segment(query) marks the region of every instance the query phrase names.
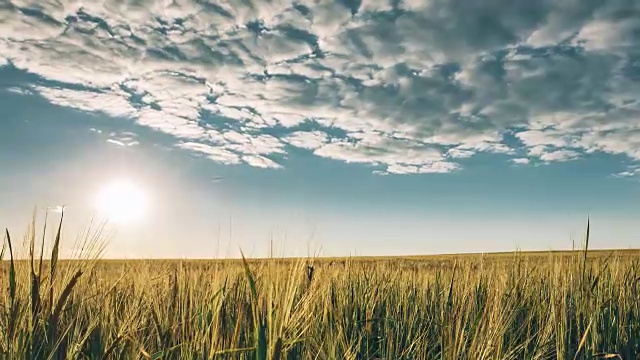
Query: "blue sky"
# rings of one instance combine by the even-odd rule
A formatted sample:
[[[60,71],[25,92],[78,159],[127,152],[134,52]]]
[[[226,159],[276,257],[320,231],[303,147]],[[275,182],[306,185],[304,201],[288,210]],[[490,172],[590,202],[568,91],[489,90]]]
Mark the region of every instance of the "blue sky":
[[[637,218],[640,213],[640,1],[363,1],[313,2],[111,1],[91,3],[10,0],[0,13],[0,225],[21,231],[36,205],[42,208],[67,205],[69,235],[97,212],[95,197],[108,183],[125,177],[138,183],[151,205],[143,219],[127,224],[114,224],[107,257],[194,257],[237,256],[240,249],[253,256],[266,256],[272,238],[280,255],[305,255],[310,251],[329,256],[418,254],[492,251],[565,249],[581,239],[588,214],[594,219],[593,246],[601,248],[639,247]]]

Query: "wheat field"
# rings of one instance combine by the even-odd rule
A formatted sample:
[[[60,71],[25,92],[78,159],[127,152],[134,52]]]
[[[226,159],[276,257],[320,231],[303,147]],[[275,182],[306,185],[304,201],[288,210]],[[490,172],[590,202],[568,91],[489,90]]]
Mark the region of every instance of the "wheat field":
[[[98,236],[84,234],[79,242],[83,260],[59,260],[60,227],[52,232],[53,244],[46,252],[38,243],[34,224],[21,242],[6,231],[0,285],[0,353],[4,359],[403,359],[591,359],[596,358],[637,359],[640,352],[640,254],[634,251],[588,251],[588,231],[584,251],[552,253],[383,258],[300,259],[108,261],[99,259],[104,247]],[[18,256],[18,247],[24,248],[26,256]]]

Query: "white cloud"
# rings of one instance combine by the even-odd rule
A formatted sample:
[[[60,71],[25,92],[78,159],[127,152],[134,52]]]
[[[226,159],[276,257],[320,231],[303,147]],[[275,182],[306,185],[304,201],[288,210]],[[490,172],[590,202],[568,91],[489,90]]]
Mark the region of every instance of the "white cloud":
[[[369,164],[386,167],[385,172],[397,174],[437,173],[448,172],[458,169],[459,165],[444,161],[444,157],[440,150],[427,145],[399,139],[387,138],[378,134],[364,133],[353,134],[352,139],[359,139],[350,141],[336,141],[325,144],[315,150],[314,155],[350,162]]]
[[[227,147],[246,154],[261,155],[284,153],[284,143],[274,136],[262,134],[255,135],[242,133],[233,131],[229,131],[221,134],[230,144]]]
[[[459,169],[460,167],[458,164],[450,162],[438,161],[433,163],[422,165],[419,169],[419,173],[448,173]]]
[[[530,156],[534,156],[539,157],[547,153],[549,148],[545,145],[536,145],[536,146],[529,148],[529,150],[528,152]]]
[[[204,138],[206,133],[205,128],[201,127],[197,120],[180,117],[159,110],[145,109],[138,112],[138,124],[146,126],[155,130],[169,134],[182,139],[198,140]]]
[[[544,130],[546,131],[536,130],[530,130],[526,131],[515,134],[525,145],[532,147],[543,145],[549,146],[562,147],[568,146],[570,142],[565,138],[564,139],[565,133],[558,131],[552,131]]]
[[[236,142],[232,142],[216,144],[208,144],[196,142],[184,142],[176,145],[178,148],[187,150],[204,155],[210,159],[225,164],[234,164],[245,163],[251,166],[266,168],[281,168],[281,165],[263,155],[281,152],[278,150],[274,150],[268,146],[280,147],[281,143],[269,143],[276,140],[271,140],[271,138],[265,135],[261,135],[255,138],[247,137],[248,142],[243,143],[244,139],[236,139]]]
[[[139,144],[137,141],[128,141],[112,139],[108,139],[107,142],[108,143],[118,146],[123,147],[128,147],[135,146]]]
[[[451,148],[453,149],[448,150],[447,154],[449,157],[456,158],[467,158],[471,157],[476,154],[475,153],[474,151],[460,149],[456,148]]]
[[[574,160],[582,154],[598,152],[622,155],[640,161],[640,94],[637,22],[632,16],[622,20],[617,14],[633,14],[640,6],[635,3],[548,2],[527,0],[479,2],[459,6],[449,1],[404,1],[397,4],[404,15],[399,17],[389,2],[367,1],[349,6],[336,2],[257,2],[221,1],[213,5],[196,0],[123,2],[114,0],[87,2],[42,0],[36,7],[22,1],[10,0],[10,6],[0,8],[0,67],[8,63],[43,78],[33,89],[55,104],[130,120],[176,138],[176,145],[224,163],[244,163],[260,167],[283,167],[269,158],[286,152],[286,144],[311,150],[318,156],[385,168],[390,173],[450,172],[459,166],[443,159],[468,158],[482,152],[507,154],[526,153],[545,162]],[[331,140],[324,132],[299,130],[307,120],[332,129],[348,138]],[[517,147],[506,139],[515,132]]]
[[[574,151],[568,150],[557,150],[559,151],[554,151],[542,154],[540,157],[541,160],[548,162],[560,162],[574,160],[578,158],[580,154]]]
[[[137,139],[137,135],[133,133],[127,132],[117,133],[119,132],[111,132],[109,135],[109,139],[106,139],[107,143],[122,147],[131,147],[139,145],[139,141]]]
[[[461,149],[472,149],[477,152],[483,152],[496,153],[509,154],[513,153],[513,149],[508,146],[508,145],[500,143],[490,142],[481,142],[476,144],[467,144],[469,145],[464,144],[459,147]]]
[[[573,150],[559,150],[555,149],[551,146],[545,145],[537,145],[529,149],[528,156],[536,157],[545,162],[563,162],[578,159],[581,154]]]
[[[225,149],[205,144],[199,143],[186,142],[175,145],[179,148],[188,150],[205,155],[207,157],[212,160],[225,164],[240,164],[240,156],[237,154]]]
[[[424,174],[447,173],[454,171],[459,169],[459,165],[455,163],[448,162],[442,161],[438,161],[420,166],[411,165],[395,164],[389,165],[385,171],[374,171],[374,174],[380,175],[399,174]]]
[[[412,165],[391,164],[393,165],[388,166],[384,174],[414,174],[418,173],[420,167]]]
[[[8,87],[10,88],[6,88],[5,91],[16,94],[25,95],[33,95],[33,93],[30,89],[22,87]],[[0,67],[2,66],[0,63]]]
[[[613,176],[625,178],[634,177],[640,175],[640,166],[631,166],[626,170],[618,173]]]
[[[130,117],[135,116],[136,111],[128,101],[124,98],[115,93],[108,91],[104,92],[98,91],[94,92],[86,91],[76,91],[51,87],[37,86],[33,89],[54,104],[71,107],[90,112],[97,111],[116,117]]]
[[[638,173],[638,171],[624,171],[617,174],[615,174],[619,177],[633,177],[637,175]]]
[[[394,164],[398,163],[414,165],[420,165],[437,161],[442,160],[443,157],[440,151],[434,148],[414,145],[407,142],[387,139],[386,141],[382,141],[372,144],[365,141],[356,141],[352,142],[338,141],[326,144],[316,150],[315,154],[326,157],[343,160],[347,162]]]
[[[302,131],[298,131],[292,133],[285,138],[284,141],[292,145],[300,148],[309,149],[316,149],[320,147],[328,141],[328,137],[326,133],[318,131],[312,131],[306,132]]]
[[[527,158],[514,158],[516,159],[512,159],[512,162],[516,164],[525,165],[529,164],[530,162],[531,161]]]
[[[269,159],[263,156],[257,155],[244,155],[242,158],[246,163],[250,165],[255,167],[266,168],[281,168],[281,166],[272,160]]]
[[[614,154],[625,154],[633,159],[640,160],[640,128],[638,129],[630,129],[627,131],[603,132],[594,132],[584,133],[577,144],[589,152],[599,151]]]

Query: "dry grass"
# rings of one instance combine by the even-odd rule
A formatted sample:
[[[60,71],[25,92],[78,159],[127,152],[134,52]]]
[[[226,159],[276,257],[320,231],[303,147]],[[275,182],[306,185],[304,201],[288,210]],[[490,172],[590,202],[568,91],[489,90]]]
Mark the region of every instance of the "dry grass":
[[[6,359],[303,359],[572,359],[610,358],[635,359],[640,349],[640,256],[631,252],[603,252],[587,256],[588,252],[460,256],[443,256],[434,258],[314,259],[231,261],[57,261],[55,245],[50,260],[41,261],[34,230],[24,240],[32,260],[15,260],[16,241],[7,234],[4,244],[5,260],[0,280],[4,292],[0,296],[0,351]],[[102,248],[98,238],[86,236],[80,243],[84,253],[100,254]]]

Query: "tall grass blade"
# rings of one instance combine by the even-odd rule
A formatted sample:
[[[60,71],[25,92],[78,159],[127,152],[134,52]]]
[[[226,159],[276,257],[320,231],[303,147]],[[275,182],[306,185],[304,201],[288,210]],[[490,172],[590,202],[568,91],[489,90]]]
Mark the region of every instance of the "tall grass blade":
[[[39,353],[35,349],[40,346],[43,340],[39,337],[38,328],[38,317],[40,306],[40,273],[36,274],[35,265],[35,238],[36,218],[37,214],[35,210],[34,211],[32,222],[30,227],[31,231],[29,238],[29,252],[30,274],[30,293],[31,315],[31,341],[30,348],[31,356],[38,357]]]
[[[14,260],[14,256],[11,238],[10,234],[8,229],[5,229],[5,235],[8,245],[10,258],[9,277],[9,291],[10,303],[8,327],[8,340],[7,338],[8,343],[7,347],[10,351],[12,343],[16,332],[16,328],[18,315],[18,305],[16,297],[16,273]]]
[[[588,251],[590,236],[590,218],[589,216],[588,220],[585,239],[585,243],[583,259],[582,270],[582,282],[583,286],[585,284],[586,270]]]
[[[49,318],[48,324],[48,332],[47,341],[50,343],[59,343],[58,335],[59,333],[59,322],[61,313],[67,300],[82,274],[83,271],[77,270],[65,287],[60,296],[56,304],[55,308],[53,312]],[[53,351],[57,349],[50,349]]]
[[[259,311],[259,300],[257,292],[257,288],[255,280],[248,263],[244,255],[241,250],[244,271],[249,284],[252,300],[253,317],[255,330],[254,339],[256,346],[256,360],[267,360],[266,328],[266,324],[261,319]]]
[[[611,359],[616,358],[620,360],[623,360],[622,356],[618,354],[612,354],[600,353],[602,354],[597,354],[592,356],[591,358],[594,359]]]
[[[1,262],[4,258],[4,256],[6,248],[6,238],[4,238],[2,243],[2,247],[0,249],[0,260]]]
[[[42,237],[41,239],[41,243],[38,269],[39,267],[38,275],[40,276],[40,280],[42,280],[43,268],[44,246],[46,238],[47,231],[48,217],[48,212],[45,212],[45,216],[44,220]]]
[[[9,294],[12,304],[16,303],[15,302],[16,294],[16,274],[15,267],[11,237],[8,229],[5,229],[5,235],[8,245],[10,258],[9,279]]]
[[[56,271],[59,253],[59,245],[62,231],[62,227],[64,218],[64,207],[61,212],[61,215],[52,250],[50,262],[50,274],[49,285],[50,283],[49,292],[49,314],[52,314],[52,309],[54,297],[53,295],[54,289],[54,283],[56,275]]]
[[[577,360],[578,356],[581,352],[583,348],[586,343],[587,337],[593,323],[594,318],[591,318],[591,319],[580,341],[576,352],[573,359]]]

